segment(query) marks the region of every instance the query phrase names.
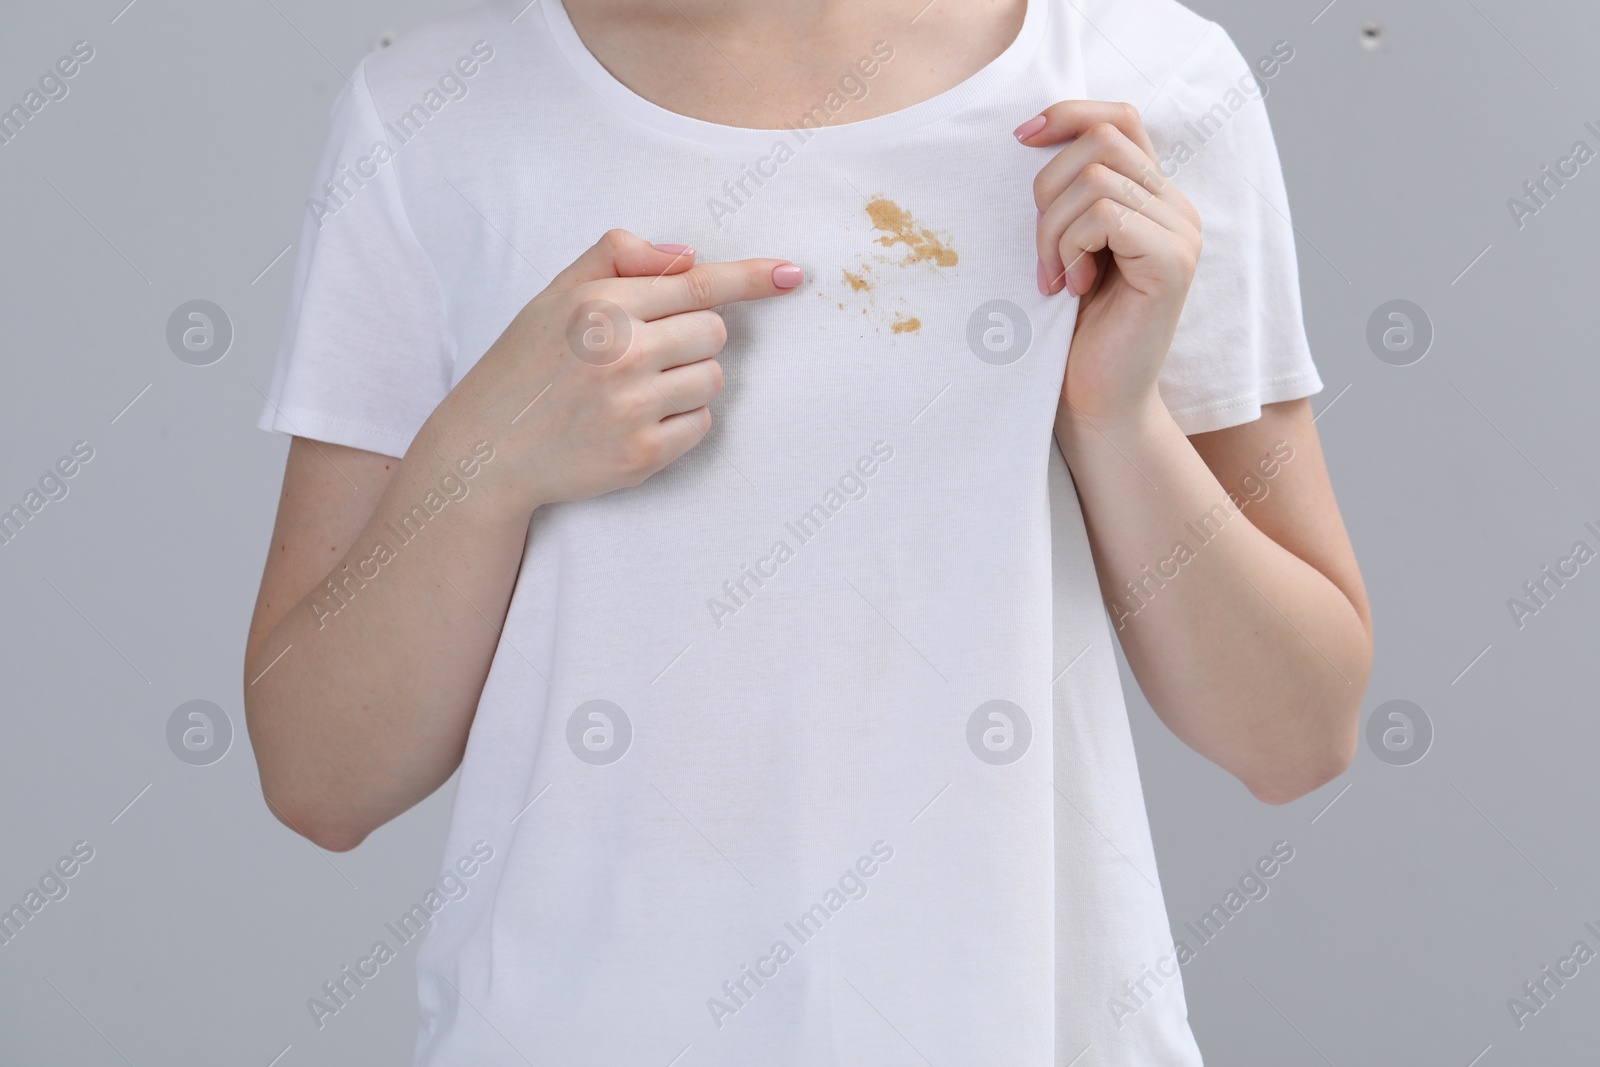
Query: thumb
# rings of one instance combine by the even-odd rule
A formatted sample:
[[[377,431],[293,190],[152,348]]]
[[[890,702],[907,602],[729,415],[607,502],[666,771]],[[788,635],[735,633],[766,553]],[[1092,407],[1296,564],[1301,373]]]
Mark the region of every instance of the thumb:
[[[681,245],[653,245],[643,238],[623,229],[611,229],[572,263],[558,274],[551,284],[551,289],[568,290],[585,282],[624,277],[648,277],[682,272],[694,264],[694,249]]]

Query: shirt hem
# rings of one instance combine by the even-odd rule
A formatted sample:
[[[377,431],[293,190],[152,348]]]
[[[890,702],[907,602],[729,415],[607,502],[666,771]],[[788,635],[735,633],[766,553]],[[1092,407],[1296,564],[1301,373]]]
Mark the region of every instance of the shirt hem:
[[[403,457],[415,435],[340,417],[326,412],[269,405],[258,418],[257,427],[262,430],[355,448],[397,458]]]
[[[1249,423],[1261,418],[1261,405],[1305,398],[1320,392],[1324,385],[1316,372],[1311,371],[1266,380],[1250,393],[1170,410],[1170,414],[1186,436],[1215,431]]]

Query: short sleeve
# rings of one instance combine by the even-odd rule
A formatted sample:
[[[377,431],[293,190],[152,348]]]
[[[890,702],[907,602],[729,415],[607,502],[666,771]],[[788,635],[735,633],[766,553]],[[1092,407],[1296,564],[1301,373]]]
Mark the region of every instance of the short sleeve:
[[[1284,180],[1261,89],[1272,84],[1247,63],[1225,31],[1213,22],[1199,44],[1145,111],[1145,123],[1163,169],[1195,206],[1201,218],[1203,247],[1197,269],[1158,385],[1164,402],[1185,434],[1203,433],[1256,420],[1265,404],[1307,397],[1322,389],[1304,328],[1295,244]]]
[[[368,83],[364,61],[333,106],[329,135],[315,179],[298,250],[292,293],[270,391],[258,421],[259,428],[350,446],[387,455],[402,456],[420,427],[451,388],[455,351],[436,274],[407,217],[394,157]]]

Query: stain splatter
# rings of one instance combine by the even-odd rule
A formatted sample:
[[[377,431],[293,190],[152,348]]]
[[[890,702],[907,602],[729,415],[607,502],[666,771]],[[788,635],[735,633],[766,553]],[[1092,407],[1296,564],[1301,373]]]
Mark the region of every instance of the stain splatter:
[[[872,285],[867,279],[860,274],[851,273],[853,272],[846,270],[842,272],[844,280],[854,291],[858,292],[871,289]]]
[[[909,212],[891,200],[880,197],[869,202],[865,209],[875,228],[884,232],[885,236],[877,237],[877,243],[886,247],[903,244],[907,247],[907,255],[900,265],[931,261],[939,267],[953,267],[958,261],[958,253],[950,247],[948,238],[920,225]]]
[[[921,322],[917,317],[902,318],[897,315],[897,319],[892,325],[892,331],[897,334],[915,332],[921,328]]]

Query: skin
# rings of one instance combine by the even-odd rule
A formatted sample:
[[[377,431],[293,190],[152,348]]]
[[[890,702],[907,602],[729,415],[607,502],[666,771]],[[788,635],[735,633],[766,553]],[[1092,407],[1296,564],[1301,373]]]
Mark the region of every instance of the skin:
[[[690,250],[613,230],[534,298],[425,423],[403,459],[295,437],[246,651],[245,712],[268,806],[287,825],[325,848],[344,851],[439,787],[459,765],[515,583],[533,511],[639,483],[696,445],[709,429],[727,328],[712,308],[741,299],[783,299],[775,258],[700,265]],[[1269,803],[1288,802],[1340,775],[1353,756],[1372,647],[1368,605],[1305,401],[1268,405],[1255,423],[1185,438],[1160,401],[1155,385],[1201,250],[1201,221],[1175,185],[1160,176],[1137,113],[1129,106],[1071,100],[1053,106],[1024,144],[1064,146],[1036,179],[1041,289],[1084,293],[1056,423],[1056,439],[1073,472],[1106,600],[1126,597],[1121,583],[1168,556],[1184,525],[1206,514],[1283,442],[1293,448],[1265,496],[1250,502],[1134,617],[1122,620],[1117,632],[1141,688],[1170,729]],[[730,125],[773,129],[805,109],[875,39],[893,40],[897,56],[840,118],[849,122],[897,110],[951,88],[1001,53],[1022,25],[1022,0],[883,0],[868,6],[856,0],[566,0],[575,28],[602,63],[633,90],[671,110]],[[463,500],[453,502],[360,593],[362,608],[319,621],[311,608],[327,579],[359,566],[379,538],[477,446],[494,449]],[[622,359],[576,359],[566,346],[565,327],[581,302],[607,300],[633,319],[636,340]],[[740,72],[760,73],[756,91]]]

